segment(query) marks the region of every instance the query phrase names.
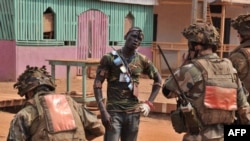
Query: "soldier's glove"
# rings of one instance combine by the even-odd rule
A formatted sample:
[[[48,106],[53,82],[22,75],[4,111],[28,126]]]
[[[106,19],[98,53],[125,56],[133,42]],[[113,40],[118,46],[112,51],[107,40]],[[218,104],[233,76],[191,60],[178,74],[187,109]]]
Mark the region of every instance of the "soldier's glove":
[[[149,101],[145,101],[144,103],[140,104],[140,109],[144,116],[148,116],[148,115],[150,111],[153,107],[153,104]]]

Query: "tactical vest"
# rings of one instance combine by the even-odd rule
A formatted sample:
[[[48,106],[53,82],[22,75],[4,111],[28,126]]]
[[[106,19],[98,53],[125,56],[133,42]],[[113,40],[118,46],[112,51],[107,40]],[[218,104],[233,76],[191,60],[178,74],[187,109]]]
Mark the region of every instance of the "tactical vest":
[[[203,79],[204,94],[200,97],[194,101],[198,116],[200,118],[202,125],[221,124],[230,124],[234,122],[235,116],[235,112],[237,109],[237,95],[238,81],[238,77],[236,76],[236,72],[233,68],[231,61],[225,58],[222,59],[217,58],[213,59],[201,59],[193,60],[194,65],[201,71]]]
[[[38,114],[37,118],[34,121],[31,126],[30,133],[31,131],[31,140],[34,141],[86,141],[84,127],[83,129],[82,121],[80,117],[75,108],[76,108],[70,100],[68,96],[60,94],[51,94],[39,96],[39,94],[36,94],[34,99],[35,103],[35,107],[37,108]]]
[[[246,85],[244,85],[247,90],[250,91],[250,71],[249,73],[250,69],[250,40],[248,40],[246,41],[236,48],[231,52],[231,55],[238,52],[240,53],[246,58],[247,62],[247,66],[245,66],[247,71],[247,74],[244,76],[242,76],[240,77],[241,81]],[[250,102],[250,99],[249,100]]]
[[[245,77],[242,79],[241,79],[244,84],[247,84],[245,85],[244,85],[249,92],[250,88],[250,72],[249,74],[250,68],[250,48],[241,48],[239,52],[241,52],[243,54],[247,61],[247,66],[246,66],[248,71],[246,77]]]

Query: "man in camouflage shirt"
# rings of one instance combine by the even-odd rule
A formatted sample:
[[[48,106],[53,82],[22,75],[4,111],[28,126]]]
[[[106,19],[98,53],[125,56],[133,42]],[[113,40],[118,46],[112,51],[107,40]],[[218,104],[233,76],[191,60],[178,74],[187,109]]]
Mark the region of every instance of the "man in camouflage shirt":
[[[224,141],[224,124],[230,124],[234,123],[235,115],[235,111],[237,111],[240,124],[249,124],[250,119],[246,117],[250,105],[247,102],[246,97],[239,79],[237,79],[237,74],[229,59],[221,58],[215,53],[219,44],[219,35],[214,26],[203,23],[196,23],[198,24],[193,24],[183,30],[183,34],[188,40],[189,49],[195,52],[195,57],[186,64],[177,69],[175,73],[175,80],[173,76],[169,76],[165,81],[162,88],[162,92],[166,98],[174,98],[178,97],[178,108],[184,116],[183,122],[186,129],[181,132],[186,132],[183,138],[183,141]],[[180,104],[180,96],[182,93],[188,102],[187,106]],[[222,104],[227,100],[228,105]]]
[[[18,89],[18,93],[21,97],[25,95],[26,102],[24,106],[15,116],[11,122],[7,139],[7,141],[74,141],[84,141],[91,140],[104,134],[104,128],[99,120],[98,120],[96,115],[91,112],[82,105],[75,102],[69,95],[61,94],[55,94],[54,91],[56,86],[52,78],[46,70],[45,66],[40,68],[27,66],[25,71],[19,76],[18,81],[14,84],[14,88]]]
[[[145,56],[138,52],[137,50],[144,36],[141,29],[137,27],[132,27],[125,36],[126,41],[124,47],[106,54],[101,58],[100,64],[97,69],[96,73],[96,77],[94,83],[94,91],[96,99],[98,103],[99,108],[101,112],[101,116],[102,122],[105,127],[106,131],[105,132],[104,141],[117,141],[120,139],[123,141],[136,141],[138,133],[139,128],[140,116],[140,112],[143,112],[144,116],[148,116],[149,112],[153,107],[153,102],[157,95],[160,89],[161,85],[161,77],[158,71],[151,61]],[[140,103],[138,97],[138,91],[139,79],[141,74],[145,74],[149,76],[149,78],[154,80],[149,98],[144,102]],[[102,85],[106,78],[107,82],[107,101],[105,106],[103,102]]]
[[[236,30],[237,30],[239,39],[240,39],[240,45],[237,47],[232,51],[231,52],[229,58],[232,62],[234,67],[235,67],[240,78],[244,85],[248,91],[249,93],[250,89],[250,53],[250,14],[245,14],[247,15],[241,15],[232,20],[231,23],[232,27]],[[250,98],[248,95],[248,101],[250,104]]]

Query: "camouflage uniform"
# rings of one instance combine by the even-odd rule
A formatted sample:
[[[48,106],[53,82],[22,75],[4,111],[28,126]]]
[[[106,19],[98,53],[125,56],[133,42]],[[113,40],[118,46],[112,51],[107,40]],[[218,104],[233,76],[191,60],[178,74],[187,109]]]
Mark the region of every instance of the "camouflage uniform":
[[[174,80],[172,75],[168,77],[163,85],[162,92],[166,98],[173,98],[178,97],[177,108],[183,110],[179,113],[183,113],[184,117],[179,119],[184,123],[180,125],[176,124],[182,128],[177,128],[173,123],[173,126],[176,132],[186,132],[183,138],[183,141],[224,141],[224,124],[233,124],[236,118],[236,114],[240,124],[249,124],[250,120],[247,116],[249,113],[249,105],[247,101],[246,94],[235,69],[233,67],[231,61],[225,58],[221,58],[215,53],[219,44],[219,35],[214,26],[203,23],[199,23],[191,25],[182,32],[184,36],[188,39],[189,50],[195,52],[195,57],[186,64],[177,69],[174,74],[178,84],[178,86]],[[233,101],[229,107],[234,107],[233,109],[227,108],[224,109],[218,105],[223,105],[225,98],[221,99],[222,95]],[[179,103],[180,99],[180,92],[184,95],[191,106],[187,108]],[[185,129],[180,131],[179,129],[183,129],[183,124]],[[172,123],[179,122],[172,120]],[[228,93],[228,90],[233,91]],[[210,88],[213,88],[212,92]],[[212,98],[208,96],[214,96]]]
[[[245,56],[244,51],[244,49],[246,49],[250,51],[250,14],[246,15],[241,15],[236,18],[237,19],[232,20],[232,27],[237,30],[240,35],[242,39],[240,42],[240,45],[237,47],[232,51],[230,53],[229,59],[231,60],[238,73],[239,77],[248,91],[250,91],[250,75],[249,70],[250,70],[249,66],[250,62],[248,56],[249,58],[249,56],[248,52]],[[250,102],[250,97],[248,97],[248,102]]]
[[[137,109],[139,104],[138,97],[135,96],[133,92],[128,87],[128,83],[126,82],[120,82],[119,79],[121,72],[120,67],[117,67],[113,62],[116,56],[115,56],[111,53],[107,53],[109,54],[104,55],[100,62],[100,64],[97,70],[99,72],[103,71],[106,72],[106,78],[108,83],[107,90],[107,110],[110,111],[121,112],[128,111],[132,111]],[[138,90],[139,80],[139,78],[142,73],[148,75],[152,80],[154,73],[158,72],[157,68],[153,65],[151,61],[146,58],[146,56],[145,56],[140,53],[136,52],[135,54],[128,63],[131,73],[131,77],[135,88],[136,86]],[[120,49],[116,51],[120,54],[121,54],[121,49]]]
[[[95,138],[104,134],[104,128],[99,121],[95,115],[80,104],[76,103],[70,96],[63,94],[56,94],[52,91],[56,88],[51,78],[46,71],[45,67],[39,69],[36,67],[30,67],[28,66],[26,71],[18,78],[18,82],[13,86],[18,89],[18,93],[21,97],[25,95],[27,101],[23,108],[16,114],[10,125],[7,141],[27,141],[31,140],[44,141],[52,140],[65,141],[86,141]]]
[[[188,98],[195,107],[194,108],[194,109],[198,109],[202,107],[201,105],[197,105],[199,99],[204,93],[204,85],[202,79],[202,75],[200,71],[195,65],[191,63],[192,64],[185,65],[181,67],[175,72],[175,76],[177,80],[179,85],[183,91],[185,93],[186,93]],[[213,141],[223,141],[224,131],[223,124],[218,124],[216,125],[210,125],[204,126],[201,130],[199,135],[191,135],[188,133],[183,137],[183,141],[208,141],[206,140]],[[172,98],[176,97],[179,92],[177,87],[172,77],[170,77],[165,81],[163,89],[167,89],[171,91],[173,93],[171,93],[166,97],[171,98]],[[237,91],[238,91],[237,97],[237,103],[238,107],[243,107],[248,106],[245,95],[240,82],[238,82],[239,87]],[[204,56],[198,59],[219,58],[217,54],[213,54]]]
[[[41,140],[39,141],[45,140],[45,141],[49,140],[46,133],[47,131],[46,126],[40,127],[36,125],[40,125],[42,120],[39,120],[39,114],[37,106],[34,101],[34,99],[30,99],[26,104],[26,106],[17,113],[14,118],[11,122],[10,127],[9,134],[7,138],[8,141],[17,140]],[[70,96],[66,96],[67,99],[69,103],[73,109],[72,109],[75,116],[75,122],[77,126],[77,129],[72,131],[68,131],[64,133],[59,133],[60,138],[64,140],[76,140],[87,141],[87,138],[92,137],[90,138],[97,137],[103,135],[104,132],[104,128],[100,131],[101,124],[98,120],[95,114],[88,118],[89,114],[84,113],[89,111],[74,101]],[[47,93],[50,94],[54,95],[54,93]],[[73,139],[72,135],[76,136]],[[87,110],[85,112],[82,110]],[[84,120],[84,124],[83,122],[82,120]],[[59,118],[61,117],[56,117]]]

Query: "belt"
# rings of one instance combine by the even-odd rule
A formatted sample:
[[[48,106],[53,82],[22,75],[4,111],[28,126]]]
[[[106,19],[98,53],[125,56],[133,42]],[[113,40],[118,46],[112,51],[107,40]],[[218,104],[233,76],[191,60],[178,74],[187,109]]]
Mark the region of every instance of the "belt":
[[[112,110],[107,112],[112,112],[125,113],[129,114],[133,113],[137,113],[141,112],[140,108],[138,107],[134,108],[136,109],[124,110]]]

